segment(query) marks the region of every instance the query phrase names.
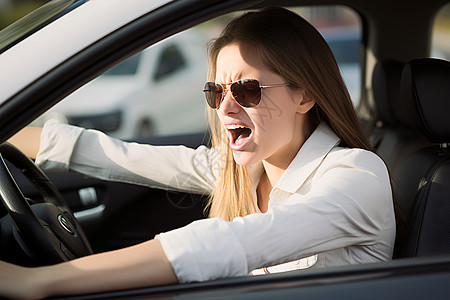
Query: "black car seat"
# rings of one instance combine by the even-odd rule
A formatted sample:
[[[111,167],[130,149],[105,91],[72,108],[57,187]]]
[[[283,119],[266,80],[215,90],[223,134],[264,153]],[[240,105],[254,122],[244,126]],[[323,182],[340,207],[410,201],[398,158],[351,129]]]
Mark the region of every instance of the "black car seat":
[[[376,123],[374,128],[370,131],[370,140],[373,148],[383,159],[390,169],[392,168],[399,150],[403,143],[401,143],[400,132],[404,131],[405,127],[399,120],[395,113],[395,107],[400,99],[400,84],[401,76],[404,65],[403,63],[389,60],[390,61],[378,61],[374,69],[372,79],[372,83],[374,100],[377,111]]]
[[[417,139],[427,139],[427,145],[417,141],[415,136],[411,135],[412,140],[407,141],[400,152],[394,167],[395,173],[391,175],[395,196],[400,209],[405,217],[406,230],[403,234],[399,233],[395,248],[395,257],[408,257],[423,256],[450,253],[450,151],[449,147],[450,137],[450,62],[436,59],[418,59],[412,61],[405,66],[401,79],[401,119],[410,125],[413,130],[419,135]]]
[[[401,78],[403,69],[405,64],[397,61],[389,60],[377,62],[373,72],[372,81],[374,100],[377,110],[376,126],[372,130],[370,134],[370,138],[373,148],[376,152],[385,162],[390,172],[392,186],[394,191],[396,206],[398,237],[401,238],[406,230],[406,224],[409,213],[411,209],[410,206],[415,195],[416,189],[415,183],[411,183],[411,180],[397,175],[401,166],[402,158],[406,157],[411,153],[430,144],[423,136],[413,129],[403,114],[404,110],[401,101]]]
[[[401,93],[400,88],[402,72],[405,64],[397,61],[388,60],[378,62],[374,69],[372,80],[374,99],[378,114],[376,127],[372,131],[370,135],[371,144],[375,151],[382,157],[389,169],[392,175],[396,173],[399,157],[403,156],[407,153],[428,145],[428,141],[419,134],[411,126],[403,114],[403,106],[401,102]]]
[[[400,98],[400,84],[401,76],[404,64],[400,62],[391,60],[387,60],[385,61],[378,61],[373,70],[372,81],[373,95],[377,113],[375,126],[370,135],[370,139],[373,147],[378,148],[385,133],[395,127],[399,126],[398,118],[395,115],[395,106]]]

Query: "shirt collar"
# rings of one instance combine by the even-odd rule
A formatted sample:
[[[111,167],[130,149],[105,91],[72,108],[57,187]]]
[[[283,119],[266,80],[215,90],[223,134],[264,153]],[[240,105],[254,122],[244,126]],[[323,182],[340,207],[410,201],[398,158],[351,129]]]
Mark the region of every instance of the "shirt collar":
[[[339,137],[325,124],[321,123],[304,143],[272,191],[271,196],[274,191],[278,190],[282,190],[292,194],[296,192],[304,183],[309,176],[314,172],[321,163],[325,157],[340,141]],[[259,183],[263,168],[262,162],[249,166],[248,167],[252,183],[252,191],[255,205],[257,212],[260,212],[257,202],[256,189]],[[269,205],[273,204],[272,200]]]
[[[320,164],[333,147],[335,147],[340,141],[339,137],[325,124],[321,123],[304,143],[274,188],[280,189],[290,193],[294,193],[303,185],[306,180]],[[264,168],[262,162],[248,167],[253,184],[254,194]]]
[[[321,163],[327,154],[340,142],[340,138],[325,124],[321,123],[302,146],[297,154],[279,180],[275,187],[276,188],[286,191],[290,193],[294,193],[303,185],[306,180],[317,168]]]

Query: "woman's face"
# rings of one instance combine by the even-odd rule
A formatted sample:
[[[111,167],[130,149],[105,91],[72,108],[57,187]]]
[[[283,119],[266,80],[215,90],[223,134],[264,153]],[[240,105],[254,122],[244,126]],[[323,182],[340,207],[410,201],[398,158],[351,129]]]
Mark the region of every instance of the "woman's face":
[[[230,147],[233,151],[235,161],[241,165],[250,165],[263,161],[286,168],[292,160],[305,140],[305,114],[314,104],[304,89],[294,89],[288,86],[281,86],[262,89],[261,103],[253,108],[244,108],[235,101],[230,91],[226,93],[217,113],[228,134]],[[282,77],[269,70],[246,43],[233,43],[223,48],[218,54],[215,83],[228,83],[243,79],[257,79],[261,85],[269,85],[286,83]]]

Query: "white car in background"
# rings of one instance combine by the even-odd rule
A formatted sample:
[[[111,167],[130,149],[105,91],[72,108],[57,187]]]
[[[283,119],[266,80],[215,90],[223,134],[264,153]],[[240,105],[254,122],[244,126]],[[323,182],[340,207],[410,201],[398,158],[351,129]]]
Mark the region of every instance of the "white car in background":
[[[157,135],[170,135],[202,132],[206,129],[205,104],[202,87],[206,79],[207,67],[206,50],[207,36],[198,29],[192,29],[180,33],[168,39],[140,52],[117,65],[68,96],[44,115],[34,125],[41,125],[48,119],[56,119],[71,124],[100,130],[116,137],[124,139]]]

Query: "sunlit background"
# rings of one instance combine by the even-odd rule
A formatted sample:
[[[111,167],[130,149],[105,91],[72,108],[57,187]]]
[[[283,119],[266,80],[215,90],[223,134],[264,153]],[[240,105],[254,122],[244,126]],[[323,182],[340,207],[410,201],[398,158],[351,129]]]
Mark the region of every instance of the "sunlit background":
[[[5,27],[24,16],[32,11],[48,1],[40,1],[36,0],[32,1],[28,0],[0,0],[0,29]]]

